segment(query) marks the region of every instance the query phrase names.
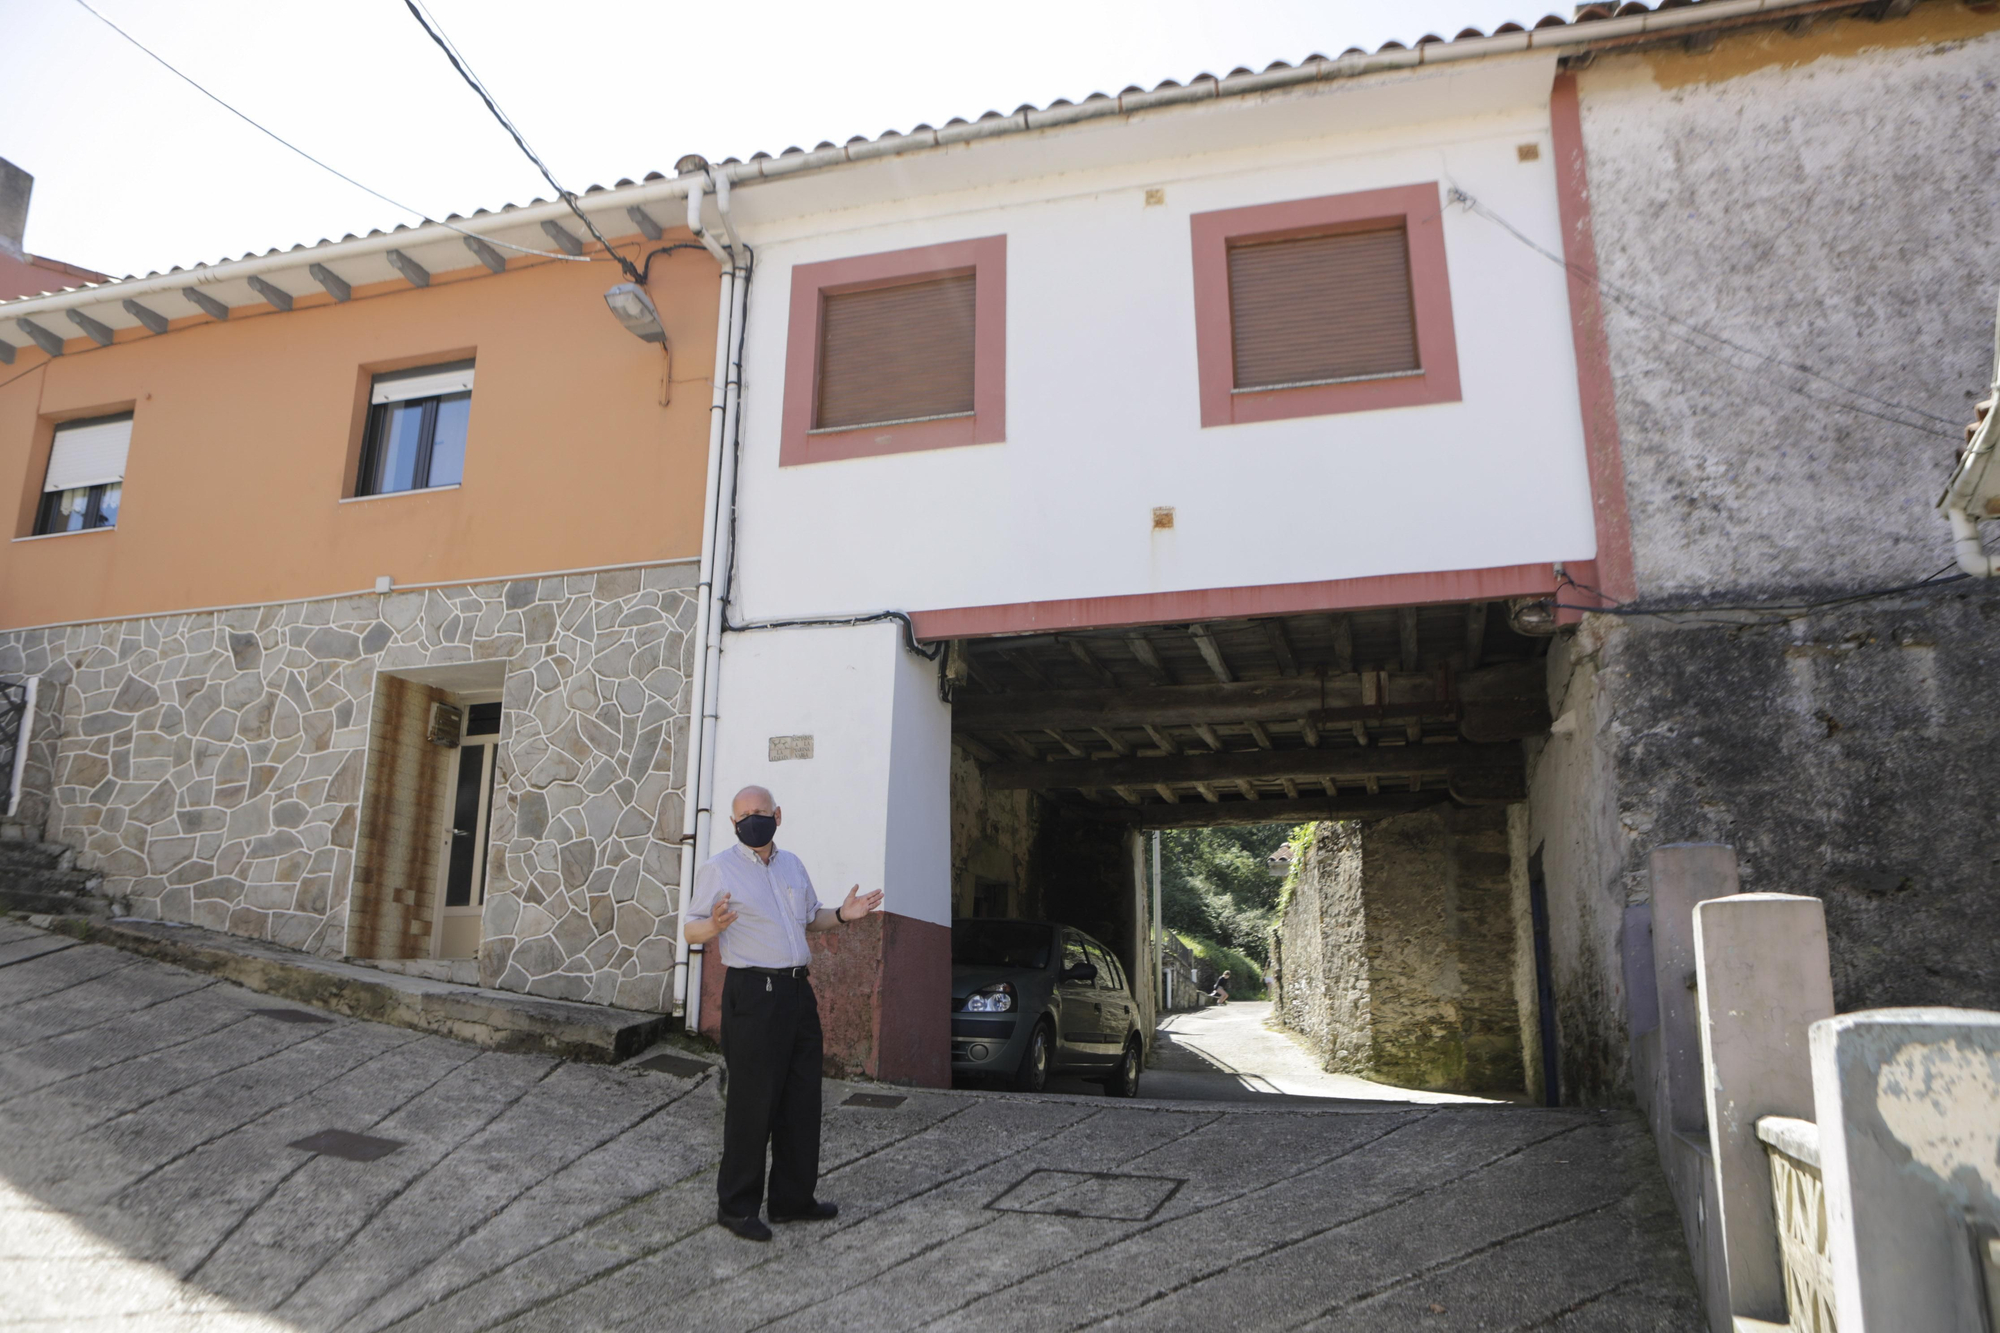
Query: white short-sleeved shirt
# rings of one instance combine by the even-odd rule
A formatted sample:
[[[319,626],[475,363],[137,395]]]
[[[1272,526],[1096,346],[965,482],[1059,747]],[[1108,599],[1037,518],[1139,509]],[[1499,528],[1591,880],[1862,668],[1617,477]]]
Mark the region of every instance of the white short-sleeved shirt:
[[[738,917],[714,942],[724,966],[782,968],[808,965],[811,957],[804,930],[821,909],[816,891],[800,859],[780,848],[766,864],[749,848],[738,843],[711,858],[698,869],[686,914],[690,922],[710,920],[716,899],[726,892]]]

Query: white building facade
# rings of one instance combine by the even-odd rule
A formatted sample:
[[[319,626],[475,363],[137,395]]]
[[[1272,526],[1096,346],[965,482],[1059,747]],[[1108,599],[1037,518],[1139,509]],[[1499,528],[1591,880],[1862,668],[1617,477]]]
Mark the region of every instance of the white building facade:
[[[749,782],[772,787],[786,811],[784,836],[834,902],[850,883],[882,888],[899,942],[877,959],[876,1041],[886,1041],[883,1013],[917,1012],[898,1032],[932,1053],[878,1074],[938,1078],[953,913],[953,718],[937,664],[912,651],[897,621],[793,625],[903,612],[924,645],[1448,603],[1492,604],[1554,592],[1561,569],[1590,586],[1600,538],[1577,367],[1575,313],[1564,268],[1468,205],[1476,202],[1551,253],[1565,247],[1551,104],[1557,58],[1533,51],[1291,86],[966,143],[736,188],[732,222],[756,255],[747,311],[729,620],[721,662],[713,806]],[[1235,385],[1256,331],[1232,327],[1231,260],[1243,242],[1401,230],[1406,252],[1417,367],[1266,390]],[[834,297],[957,278],[973,309],[971,409],[854,427],[817,416],[855,373],[839,356]]]

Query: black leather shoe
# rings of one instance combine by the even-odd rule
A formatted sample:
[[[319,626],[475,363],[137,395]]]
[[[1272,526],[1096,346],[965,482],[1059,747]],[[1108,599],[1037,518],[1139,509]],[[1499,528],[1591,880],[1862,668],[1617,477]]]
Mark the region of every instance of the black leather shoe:
[[[718,1211],[717,1218],[718,1224],[743,1239],[760,1242],[769,1242],[773,1237],[773,1233],[763,1221],[754,1215],[749,1217],[733,1217]]]
[[[795,1213],[785,1213],[771,1212],[771,1222],[781,1224],[806,1221],[830,1220],[838,1216],[838,1205],[830,1202],[816,1201],[803,1211]]]

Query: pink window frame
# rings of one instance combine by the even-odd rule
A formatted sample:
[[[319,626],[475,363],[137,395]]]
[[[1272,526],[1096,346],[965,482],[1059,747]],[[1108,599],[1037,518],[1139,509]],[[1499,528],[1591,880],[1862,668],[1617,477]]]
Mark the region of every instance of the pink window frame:
[[[1006,237],[1002,235],[795,266],[793,270],[781,432],[780,467],[890,454],[1005,441]],[[812,429],[820,343],[820,314],[823,297],[969,272],[975,275],[974,408],[971,416],[825,431]]]
[[[1191,218],[1198,370],[1202,426],[1207,427],[1459,401],[1461,396],[1438,184],[1426,183],[1194,214]],[[1235,391],[1232,328],[1227,252],[1231,241],[1265,240],[1363,230],[1400,223],[1406,227],[1420,370],[1406,376],[1287,388]]]

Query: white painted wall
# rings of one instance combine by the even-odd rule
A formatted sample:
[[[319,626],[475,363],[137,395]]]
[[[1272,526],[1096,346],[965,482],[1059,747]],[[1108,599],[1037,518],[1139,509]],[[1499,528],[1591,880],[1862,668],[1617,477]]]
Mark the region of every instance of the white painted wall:
[[[838,905],[850,886],[885,890],[884,910],[948,925],[950,919],[949,710],[937,697],[934,667],[904,650],[899,627],[890,623],[854,627],[782,630],[732,635],[726,641],[717,742],[715,851],[733,837],[725,815],[733,793],[751,783],[772,789],[785,814],[778,843],[802,858],[825,905]],[[770,737],[812,735],[813,758],[769,761]]]
[[[1561,249],[1547,106],[1554,62],[1533,56],[1179,110],[737,189],[737,223],[758,254],[747,337],[734,622],[941,608],[1585,559],[1595,552],[1564,272],[1488,222],[1447,207],[1445,229],[1463,394],[1462,403],[1209,429],[1199,426],[1189,215],[1196,212],[1428,181],[1460,185],[1552,249]],[[949,710],[936,699],[934,668],[903,649],[894,624],[731,634],[722,662],[716,806],[750,781],[772,787],[787,813],[780,841],[803,857],[828,902],[854,883],[885,888],[888,911],[950,922]],[[997,233],[1008,237],[1007,439],[1004,443],[786,468],[777,467],[792,266]],[[770,736],[813,734],[813,760],[768,762]],[[1175,529],[1156,534],[1150,511],[1174,506]],[[1146,189],[1164,189],[1165,205],[1145,206]],[[1522,143],[1538,145],[1539,160],[1519,161]]]
[[[1172,111],[1015,142],[978,143],[926,161],[876,163],[826,180],[741,187],[741,225],[758,252],[746,354],[737,619],[949,607],[1574,560],[1595,554],[1564,273],[1489,222],[1448,206],[1444,222],[1464,401],[1451,404],[1202,429],[1197,404],[1190,213],[1428,181],[1457,183],[1550,248],[1561,248],[1546,102],[1553,62],[1534,58],[1465,71]],[[1007,437],[1005,443],[784,468],[777,466],[792,265],[997,233],[1008,237]],[[1155,535],[1150,511],[1175,506],[1176,528]],[[1539,161],[1518,161],[1521,143],[1538,144]],[[1145,206],[1145,189],[1165,189],[1164,206]],[[983,159],[996,183],[976,186]]]

